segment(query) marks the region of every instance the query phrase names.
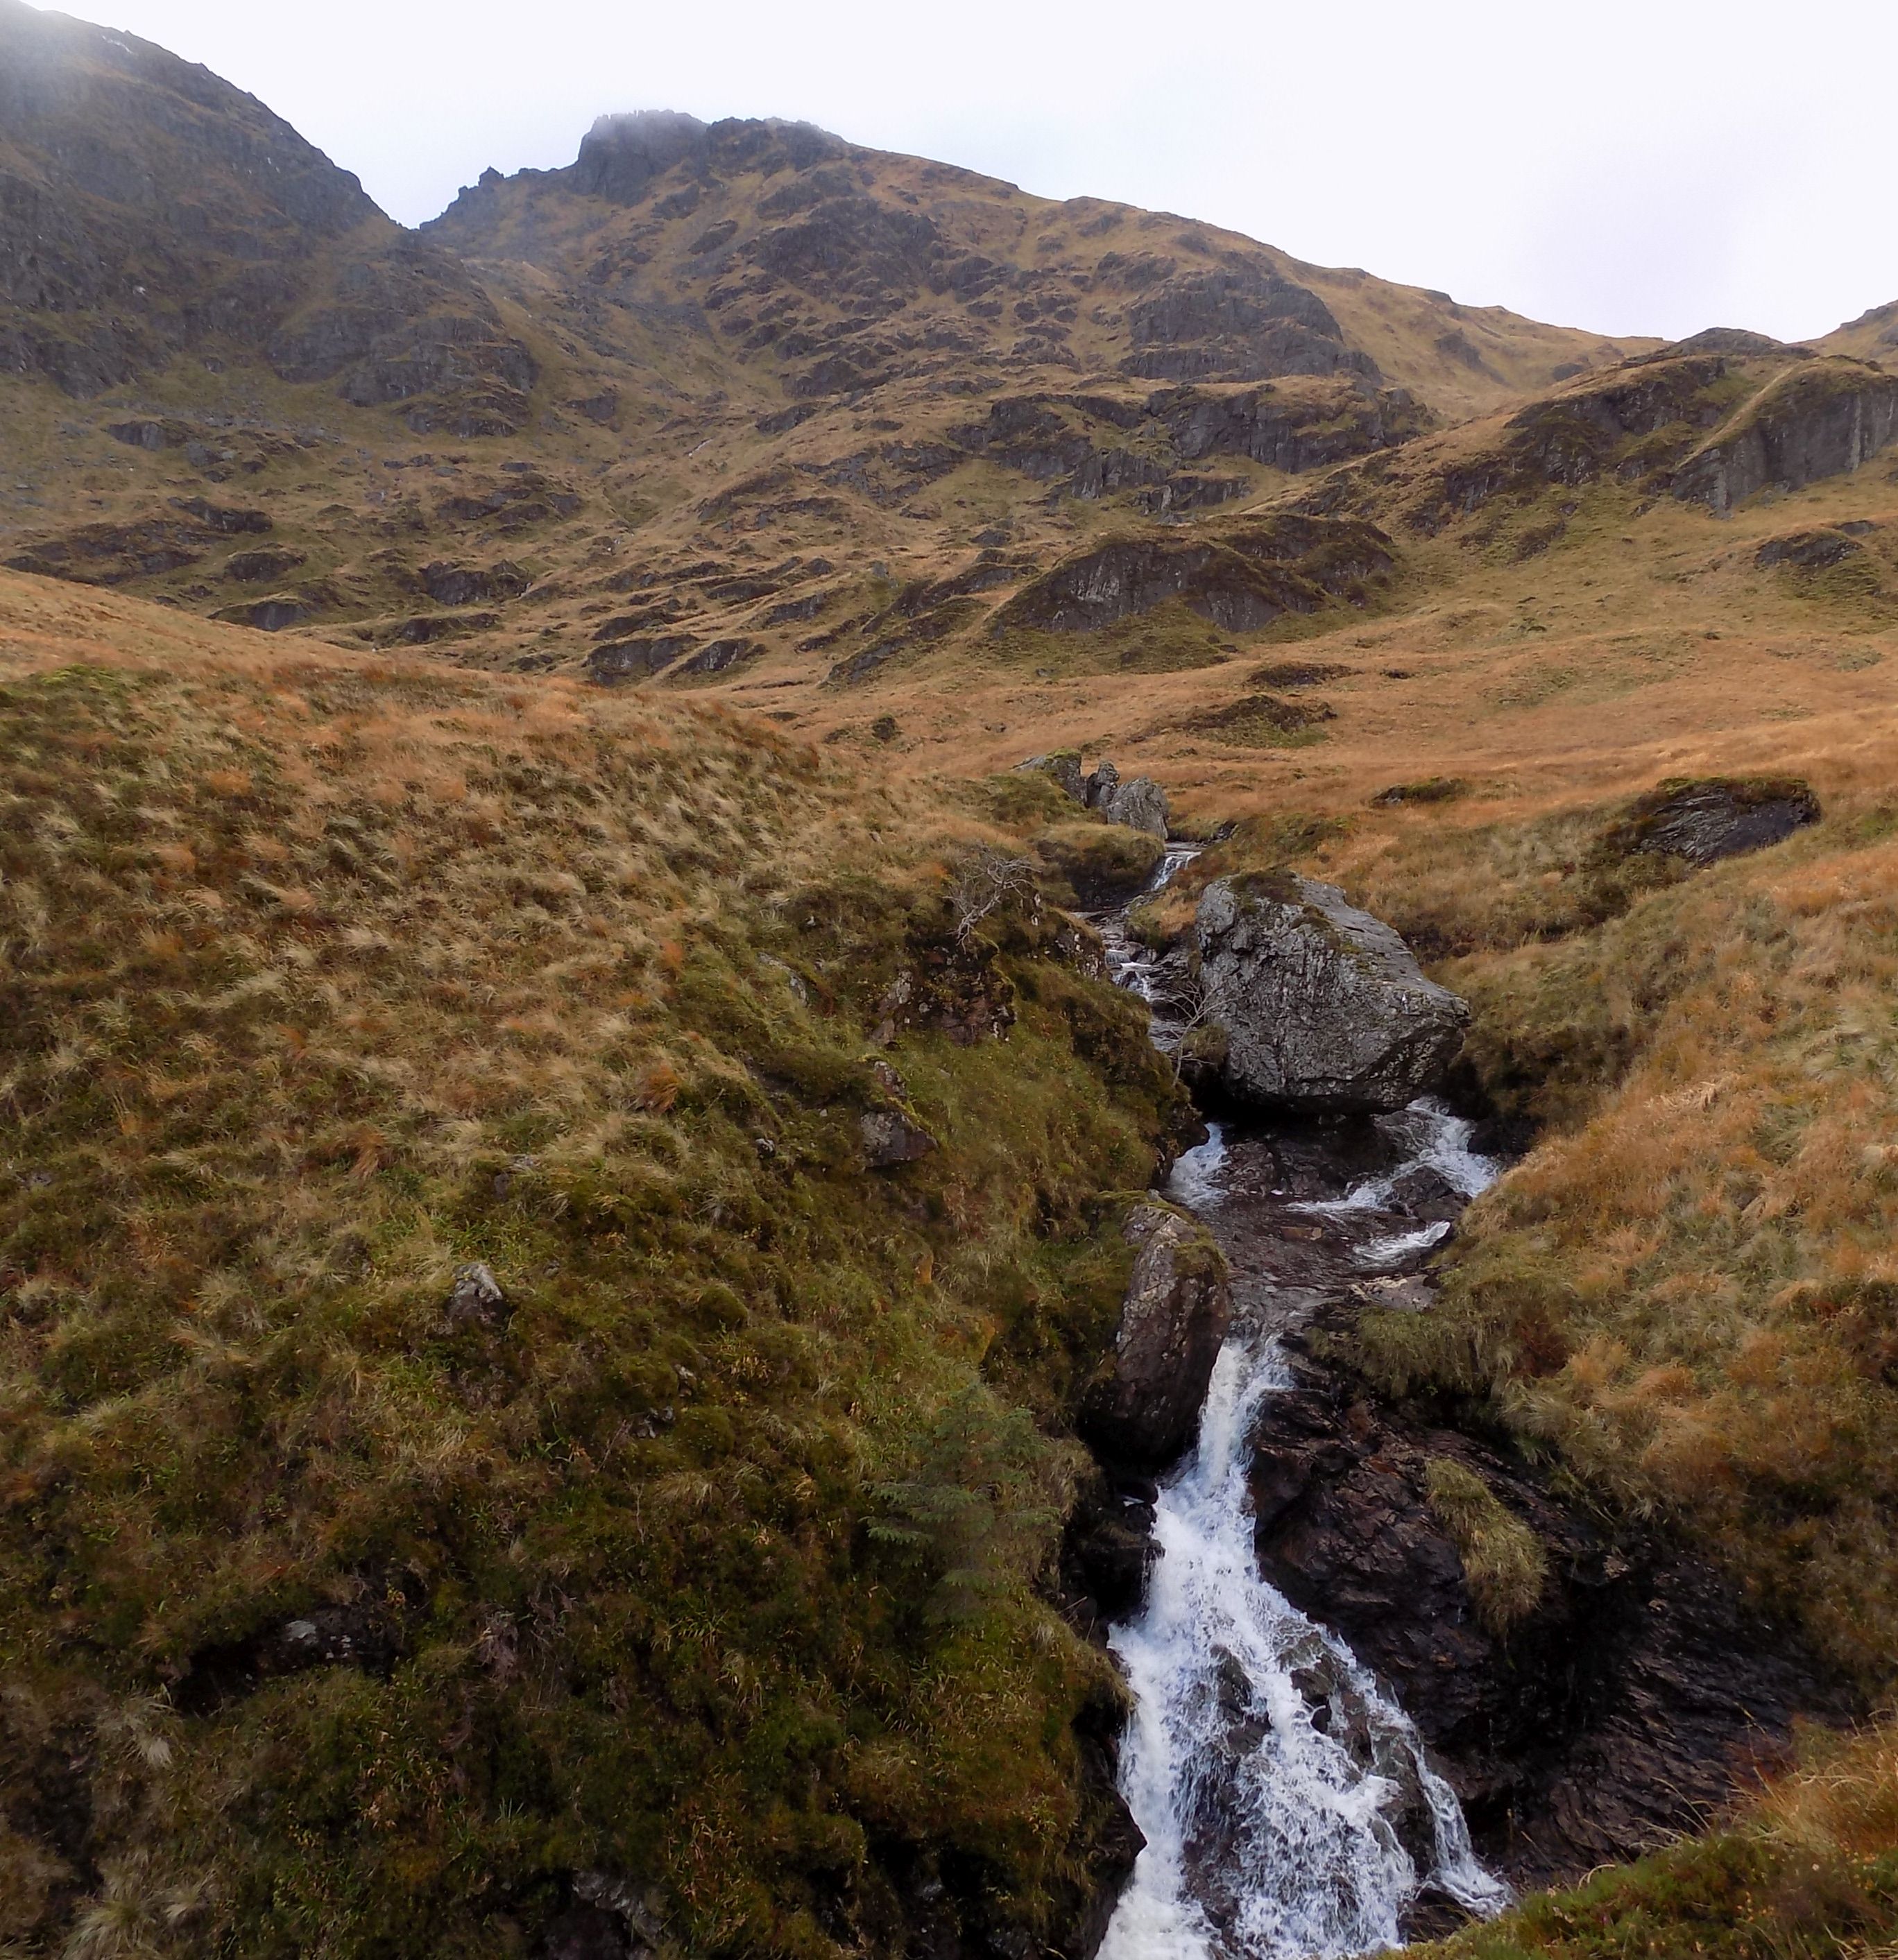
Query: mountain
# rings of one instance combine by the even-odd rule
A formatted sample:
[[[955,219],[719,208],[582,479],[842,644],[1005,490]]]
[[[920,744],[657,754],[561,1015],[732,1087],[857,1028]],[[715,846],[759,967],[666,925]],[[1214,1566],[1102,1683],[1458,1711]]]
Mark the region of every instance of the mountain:
[[[501,331],[492,307],[455,259],[401,231],[378,210],[359,185],[252,97],[148,43],[0,0],[0,368],[45,376],[75,399],[90,399],[188,361],[217,374],[253,362],[288,383],[333,383],[350,403],[406,402],[411,425],[470,433],[505,433],[524,409],[535,369],[524,348]]]
[[[1288,1351],[1301,1431],[1252,1462],[1259,1542],[1414,1698],[1486,1860],[1535,1885],[1660,1850],[1454,1940],[1447,1955],[1874,1954],[1898,1942],[1890,1728],[1786,1745],[1790,1724],[1888,1707],[1898,1666],[1893,933],[1898,929],[1898,387],[1884,308],[1809,346],[1725,328],[1676,343],[1607,341],[1289,257],[1186,218],[1018,189],[788,122],[607,116],[564,169],[486,177],[414,234],[255,100],[146,43],[0,2],[0,1946],[8,1953],[853,1960],[1090,1960],[1138,1846],[1113,1777],[1127,1708],[1101,1630],[1144,1583],[1154,1486],[1083,1446],[1132,1301],[1208,1306],[1218,1249],[1138,1196],[1196,1129],[1181,1083],[1218,1066],[1218,1027],[1163,1060],[1079,905],[1137,888],[1164,846],[1071,793],[1106,759],[1205,851],[1126,915],[1126,938],[1190,987],[1197,905],[1215,878],[1263,902],[1304,874],[1374,911],[1472,1010],[1447,1096],[1508,1167],[1473,1208],[1427,1165],[1404,1173],[1428,1270],[1354,1277]],[[1313,1166],[1374,1198],[1383,1147],[1352,1118],[1270,1133],[1272,1268],[1236,1252],[1235,1298],[1349,1261]],[[1234,1748],[1268,1747],[1275,1729],[1222,1665],[1208,1686]],[[1195,1823],[1195,1858],[1230,1849],[1217,1809]],[[1709,815],[1754,850],[1702,849]],[[1773,1776],[1731,1820],[1705,1808]]]
[[[986,590],[1108,518],[1218,509],[1626,350],[1350,272],[1326,272],[1189,221],[1086,200],[1057,205],[949,167],[863,151],[804,126],[647,116],[604,119],[568,170],[483,179],[419,237],[390,226],[348,178],[250,100],[156,49],[5,1],[0,38],[13,88],[3,119],[20,266],[42,269],[9,295],[6,338],[14,368],[58,385],[8,391],[6,557],[23,568],[120,585],[240,622],[403,643],[447,641],[483,665],[578,666],[603,637],[622,674],[677,660],[700,679],[782,648],[816,680],[869,650],[858,628],[910,587],[950,579]]]

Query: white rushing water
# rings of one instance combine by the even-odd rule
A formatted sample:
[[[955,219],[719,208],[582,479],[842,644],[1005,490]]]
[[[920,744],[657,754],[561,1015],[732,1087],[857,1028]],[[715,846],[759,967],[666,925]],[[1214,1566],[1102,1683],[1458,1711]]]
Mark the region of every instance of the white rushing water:
[[[1120,1786],[1147,1842],[1101,1948],[1101,1960],[1327,1960],[1399,1944],[1404,1911],[1427,1888],[1485,1915],[1507,1903],[1507,1892],[1476,1863],[1455,1795],[1428,1766],[1413,1726],[1342,1643],[1295,1609],[1258,1573],[1247,1472],[1251,1434],[1263,1402],[1289,1382],[1275,1340],[1256,1327],[1234,1331],[1216,1363],[1196,1449],[1164,1484],[1157,1507],[1158,1559],[1142,1615],[1111,1635],[1136,1704],[1123,1745]],[[1403,1169],[1428,1164],[1467,1195],[1482,1188],[1495,1168],[1467,1150],[1469,1128],[1432,1105],[1406,1112],[1416,1148]],[[1169,1195],[1196,1210],[1216,1202],[1225,1140],[1216,1128],[1211,1141],[1179,1160]],[[1431,1239],[1416,1233],[1361,1245],[1359,1268],[1387,1265]],[[1323,1209],[1371,1213],[1390,1188],[1390,1179],[1373,1179]]]

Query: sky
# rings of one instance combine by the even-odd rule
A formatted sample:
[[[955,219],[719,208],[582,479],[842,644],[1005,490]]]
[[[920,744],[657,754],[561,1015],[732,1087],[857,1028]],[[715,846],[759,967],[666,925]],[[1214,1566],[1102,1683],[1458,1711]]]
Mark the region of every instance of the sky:
[[[1898,294],[1898,226],[1891,222],[1889,78],[1898,59],[1898,5],[1892,0],[1600,0],[1583,8],[1525,0],[969,0],[908,8],[887,0],[462,0],[454,5],[412,0],[81,0],[65,9],[158,42],[251,91],[360,179],[387,212],[409,224],[433,216],[482,171],[567,164],[595,115],[641,107],[810,120],[862,145],[951,161],[1052,197],[1088,195],[1184,214],[1252,235],[1318,264],[1350,266],[1600,333],[1680,337],[1709,325],[1747,326],[1789,339],[1817,335]]]

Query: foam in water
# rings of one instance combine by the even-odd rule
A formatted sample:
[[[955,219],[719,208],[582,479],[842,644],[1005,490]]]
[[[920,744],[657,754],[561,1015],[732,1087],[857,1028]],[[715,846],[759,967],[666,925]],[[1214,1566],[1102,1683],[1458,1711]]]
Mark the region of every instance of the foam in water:
[[[1427,1764],[1413,1726],[1341,1642],[1296,1610],[1258,1574],[1246,1472],[1250,1435],[1262,1402],[1288,1381],[1276,1344],[1253,1331],[1230,1338],[1215,1368],[1196,1449],[1161,1489],[1154,1533],[1160,1550],[1144,1612],[1110,1637],[1135,1699],[1122,1757],[1121,1789],[1148,1842],[1106,1936],[1100,1960],[1333,1960],[1399,1944],[1404,1909],[1428,1885],[1486,1915],[1507,1903],[1507,1892],[1476,1863],[1455,1795]],[[1418,1156],[1473,1195],[1495,1173],[1467,1150],[1469,1129],[1434,1106],[1416,1106]],[[1215,1198],[1224,1140],[1216,1128],[1210,1142],[1178,1160],[1169,1194],[1188,1205]]]

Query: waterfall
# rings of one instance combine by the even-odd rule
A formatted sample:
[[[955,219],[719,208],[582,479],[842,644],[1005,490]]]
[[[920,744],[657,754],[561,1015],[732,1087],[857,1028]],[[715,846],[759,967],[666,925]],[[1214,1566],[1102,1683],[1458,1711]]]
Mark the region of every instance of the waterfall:
[[[1195,1449],[1164,1481],[1155,1509],[1156,1561],[1143,1611],[1110,1635],[1134,1698],[1123,1748],[1119,1787],[1147,1842],[1106,1935],[1100,1960],[1336,1960],[1400,1944],[1405,1912],[1421,1893],[1435,1891],[1479,1916],[1499,1911],[1508,1894],[1476,1860],[1456,1795],[1428,1764],[1413,1725],[1342,1641],[1292,1606],[1259,1574],[1247,1472],[1253,1429],[1271,1395],[1290,1385],[1277,1334],[1312,1297],[1289,1288],[1278,1312],[1269,1284],[1244,1290],[1253,1304],[1235,1325],[1215,1367]],[[1319,1219],[1339,1242],[1340,1274],[1387,1273],[1416,1262],[1449,1227],[1399,1230],[1386,1203],[1398,1178],[1423,1167],[1466,1198],[1484,1188],[1495,1168],[1468,1149],[1470,1127],[1431,1102],[1378,1121],[1399,1161],[1333,1196],[1298,1200],[1274,1190],[1278,1212]],[[1222,1208],[1258,1204],[1256,1188],[1226,1190],[1231,1139],[1216,1126],[1210,1140],[1175,1165],[1167,1195],[1217,1227]],[[1154,967],[1122,930],[1107,934],[1116,977],[1153,1001]],[[1154,881],[1156,888],[1191,854],[1173,851]]]

